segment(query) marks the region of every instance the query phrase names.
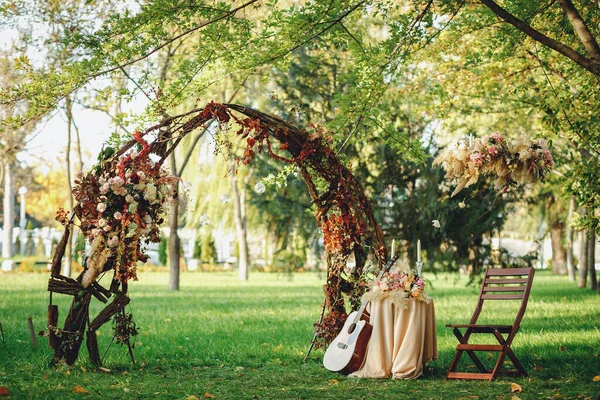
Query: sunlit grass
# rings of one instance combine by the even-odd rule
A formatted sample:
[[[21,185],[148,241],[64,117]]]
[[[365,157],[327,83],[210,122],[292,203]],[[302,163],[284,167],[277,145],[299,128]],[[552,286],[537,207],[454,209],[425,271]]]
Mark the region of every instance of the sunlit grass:
[[[47,275],[38,274],[0,274],[0,319],[6,335],[6,345],[0,344],[0,386],[6,386],[15,398],[65,398],[82,396],[70,392],[76,384],[84,387],[94,398],[164,398],[183,399],[191,395],[201,398],[207,393],[222,399],[252,398],[269,399],[293,398],[308,399],[361,399],[384,398],[451,399],[458,398],[511,399],[510,382],[516,382],[525,390],[517,395],[522,399],[561,398],[595,398],[600,392],[600,382],[593,382],[593,377],[600,374],[600,296],[578,289],[564,278],[538,272],[522,327],[513,344],[513,349],[530,373],[529,378],[502,378],[493,382],[444,381],[444,376],[457,342],[445,324],[467,322],[474,308],[479,287],[465,287],[466,280],[447,275],[431,276],[431,296],[435,299],[439,360],[431,362],[424,377],[413,381],[371,380],[353,380],[327,371],[321,365],[323,350],[315,350],[305,364],[303,358],[312,337],[312,325],[318,318],[321,306],[323,277],[308,273],[295,275],[293,281],[277,274],[252,274],[249,282],[240,282],[234,273],[187,273],[182,275],[182,286],[179,292],[166,291],[168,276],[164,273],[145,273],[131,287],[131,309],[140,330],[135,351],[137,366],[130,365],[126,349],[113,345],[107,354],[105,364],[111,373],[94,372],[83,345],[80,359],[73,370],[48,368],[51,355],[46,338],[38,338],[40,349],[33,349],[29,340],[26,318],[32,316],[38,331],[44,329],[48,296],[46,285]],[[112,336],[111,326],[105,325],[99,337],[101,353],[106,348]],[[69,299],[65,296],[55,296],[63,321]],[[494,312],[494,318],[515,312],[509,306]],[[93,302],[92,315],[96,315],[103,305]]]

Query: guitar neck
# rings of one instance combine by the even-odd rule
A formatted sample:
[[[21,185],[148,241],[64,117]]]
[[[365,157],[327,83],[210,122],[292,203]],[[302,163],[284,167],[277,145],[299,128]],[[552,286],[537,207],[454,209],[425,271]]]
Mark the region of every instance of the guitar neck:
[[[392,257],[392,258],[384,267],[377,276],[376,281],[379,281],[383,275],[385,273],[394,265],[399,257],[400,256],[396,255]],[[355,322],[356,322],[361,319],[360,318],[365,310],[369,302],[369,300],[364,300],[361,305],[361,306],[358,311]]]

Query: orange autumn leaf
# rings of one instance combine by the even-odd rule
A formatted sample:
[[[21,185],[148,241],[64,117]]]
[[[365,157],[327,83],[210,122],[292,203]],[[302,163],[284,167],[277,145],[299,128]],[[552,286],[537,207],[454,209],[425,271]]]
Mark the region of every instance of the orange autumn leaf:
[[[340,382],[339,381],[335,379],[330,379],[332,380],[328,380],[328,383],[332,385],[336,385]]]
[[[86,389],[81,386],[77,385],[73,387],[72,392],[72,393],[79,394],[85,394],[89,393]]]
[[[600,382],[600,375],[596,376],[591,380],[594,382]]]
[[[205,392],[204,397],[205,398],[214,398],[216,397],[208,392]]]
[[[510,389],[511,393],[519,393],[523,391],[523,388],[519,385],[515,383],[511,382],[510,385]]]

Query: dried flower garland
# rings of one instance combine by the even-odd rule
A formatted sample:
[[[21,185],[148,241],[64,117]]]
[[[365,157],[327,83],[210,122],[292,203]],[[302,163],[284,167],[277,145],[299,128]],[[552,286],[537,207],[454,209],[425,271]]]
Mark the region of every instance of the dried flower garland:
[[[554,162],[545,140],[532,140],[525,138],[521,138],[508,142],[499,132],[473,140],[470,144],[462,143],[457,149],[444,152],[435,159],[433,165],[440,165],[444,168],[447,177],[456,181],[458,185],[451,196],[455,195],[463,189],[476,183],[481,175],[490,175],[496,177],[495,187],[499,190],[507,191],[510,186],[517,186],[542,180],[553,168]]]
[[[133,135],[141,151],[133,149],[117,158],[112,168],[97,168],[85,175],[81,175],[76,179],[73,193],[78,204],[74,211],[81,221],[81,229],[91,248],[86,261],[87,268],[82,279],[83,288],[88,287],[104,271],[114,269],[118,280],[125,282],[129,279],[137,279],[135,265],[138,260],[145,262],[148,258],[144,251],[144,244],[152,242],[156,243],[160,241],[160,225],[163,221],[162,215],[168,202],[175,201],[177,178],[168,174],[161,166],[150,159],[150,147],[139,131]]]

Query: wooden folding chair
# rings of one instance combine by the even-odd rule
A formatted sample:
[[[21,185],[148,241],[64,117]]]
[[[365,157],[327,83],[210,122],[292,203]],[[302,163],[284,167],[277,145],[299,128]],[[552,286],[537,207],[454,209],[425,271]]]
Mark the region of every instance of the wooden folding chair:
[[[452,328],[459,342],[456,348],[456,353],[450,365],[446,379],[466,379],[493,380],[501,373],[514,376],[527,376],[527,373],[515,355],[511,348],[513,340],[520,327],[521,321],[525,312],[535,271],[533,268],[511,268],[509,269],[490,269],[486,271],[478,302],[469,324],[449,324],[445,326]],[[521,300],[520,307],[512,325],[476,324],[486,300]],[[499,352],[498,358],[493,369],[489,371],[474,352]],[[468,355],[480,372],[455,372],[464,351]],[[492,334],[499,344],[468,344],[471,335],[479,333]],[[517,371],[500,371],[507,355]],[[460,330],[465,329],[464,334]]]

